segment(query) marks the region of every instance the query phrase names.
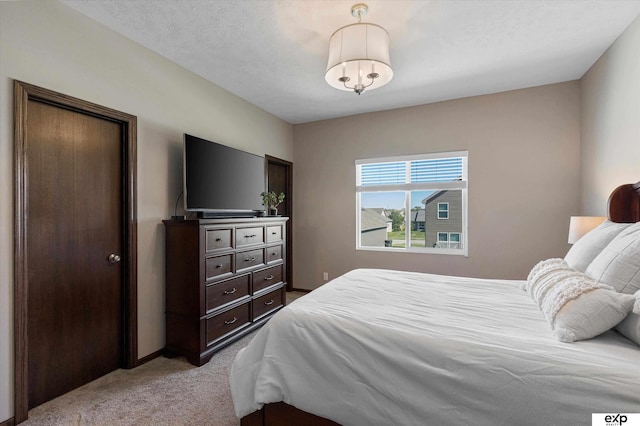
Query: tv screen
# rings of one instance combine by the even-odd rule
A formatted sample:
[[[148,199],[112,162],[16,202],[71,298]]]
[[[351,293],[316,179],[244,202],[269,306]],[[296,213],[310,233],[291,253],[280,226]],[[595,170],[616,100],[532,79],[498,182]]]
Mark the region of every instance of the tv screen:
[[[265,174],[264,157],[249,153],[223,145],[185,134],[184,139],[184,194],[185,210],[190,211],[232,213],[265,210],[260,194],[265,190]]]

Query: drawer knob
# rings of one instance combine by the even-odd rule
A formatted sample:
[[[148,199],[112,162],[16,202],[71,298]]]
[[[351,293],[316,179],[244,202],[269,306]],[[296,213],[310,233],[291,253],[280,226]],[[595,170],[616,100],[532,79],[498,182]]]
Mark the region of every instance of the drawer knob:
[[[272,256],[276,256],[277,254],[277,252],[272,252]]]
[[[277,232],[272,232],[272,235],[277,235]]]
[[[229,295],[233,294],[237,292],[237,288],[233,288],[232,290],[225,290],[224,293],[225,295]]]
[[[269,281],[274,279],[274,275],[269,275],[271,276],[264,277],[264,281],[265,280]]]
[[[256,259],[256,257],[246,257],[244,260],[248,262],[251,261],[255,261]]]
[[[273,304],[275,302],[273,301],[275,300],[271,299],[267,302],[263,302],[265,303],[263,304],[268,306]]]
[[[253,234],[249,235],[245,235],[245,238],[252,238],[257,236],[256,234]]]
[[[235,324],[233,323],[237,322],[237,318],[234,316],[235,317],[231,320],[226,320],[225,319],[224,324],[228,325]]]
[[[223,264],[220,264],[216,265],[216,268],[222,268],[223,266]]]
[[[222,241],[222,239],[220,238],[216,238],[215,241],[218,242]]]

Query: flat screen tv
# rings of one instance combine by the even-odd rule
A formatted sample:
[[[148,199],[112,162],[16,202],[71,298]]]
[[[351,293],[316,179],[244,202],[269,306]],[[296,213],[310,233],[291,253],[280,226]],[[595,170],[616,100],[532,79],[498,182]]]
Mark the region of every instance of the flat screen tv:
[[[260,195],[265,189],[265,163],[263,157],[206,140],[193,136],[184,134],[184,202],[186,211],[199,212],[199,216],[207,217],[212,216],[228,216],[239,215],[246,216],[265,209]]]

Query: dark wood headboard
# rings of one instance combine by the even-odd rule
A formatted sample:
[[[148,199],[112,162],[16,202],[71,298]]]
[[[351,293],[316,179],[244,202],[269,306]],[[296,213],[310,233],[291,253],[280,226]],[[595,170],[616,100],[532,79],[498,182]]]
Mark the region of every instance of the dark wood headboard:
[[[614,222],[631,223],[640,221],[640,182],[633,184],[628,184],[622,185],[615,189],[611,194],[608,201],[608,219]]]

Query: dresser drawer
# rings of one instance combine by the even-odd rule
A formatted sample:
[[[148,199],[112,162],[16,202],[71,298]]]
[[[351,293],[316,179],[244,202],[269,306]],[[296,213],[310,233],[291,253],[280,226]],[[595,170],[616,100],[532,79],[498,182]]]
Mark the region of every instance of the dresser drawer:
[[[284,305],[285,290],[284,286],[278,289],[270,292],[253,300],[252,299],[253,309],[253,319],[254,321],[260,317]]]
[[[264,249],[260,248],[260,249],[238,252],[236,256],[236,271],[240,271],[249,268],[264,264]]]
[[[245,246],[264,243],[264,227],[251,227],[249,228],[236,228],[236,248],[239,248]]]
[[[232,331],[251,322],[249,306],[250,302],[248,302],[230,310],[206,319],[206,346],[210,345],[218,339]]]
[[[271,242],[281,241],[282,239],[282,227],[281,225],[278,225],[274,226],[267,226],[266,231],[266,240],[268,243]]]
[[[277,246],[266,247],[266,263],[270,263],[281,260],[282,258],[282,246],[279,245]]]
[[[241,276],[216,283],[208,285],[206,288],[206,313],[209,313],[215,309],[237,300],[250,294],[250,274],[246,274]]]
[[[253,272],[253,292],[254,294],[260,290],[267,287],[277,283],[282,282],[283,271],[282,264],[279,265]]]
[[[205,248],[206,252],[209,252],[217,250],[226,249],[232,248],[232,229],[229,228],[225,229],[215,229],[205,228]]]
[[[216,278],[220,278],[227,274],[232,274],[233,254],[224,254],[226,255],[214,256],[206,258],[205,262],[205,266],[206,274],[205,278],[207,281]]]

